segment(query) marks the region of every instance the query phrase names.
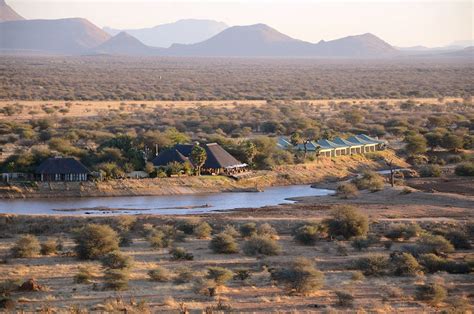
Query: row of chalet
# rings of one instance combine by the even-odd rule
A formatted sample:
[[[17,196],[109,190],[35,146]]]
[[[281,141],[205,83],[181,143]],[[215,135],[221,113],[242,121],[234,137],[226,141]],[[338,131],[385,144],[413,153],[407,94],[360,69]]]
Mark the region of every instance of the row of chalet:
[[[346,139],[337,136],[334,140],[322,139],[315,141],[309,141],[305,144],[300,144],[294,145],[286,138],[279,138],[278,143],[278,147],[285,149],[293,149],[299,151],[305,151],[309,153],[315,153],[321,156],[328,157],[335,157],[344,155],[365,154],[363,153],[373,152],[385,149],[388,142],[363,134],[352,136]]]
[[[210,143],[206,144],[199,144],[206,151],[206,159],[201,171],[206,174],[217,175],[223,174],[226,175],[230,175],[242,172],[246,170],[247,164],[240,162],[217,143]],[[152,161],[155,167],[164,168],[173,162],[184,163],[188,163],[192,164],[190,157],[194,145],[190,144],[178,144],[171,148],[163,151]]]

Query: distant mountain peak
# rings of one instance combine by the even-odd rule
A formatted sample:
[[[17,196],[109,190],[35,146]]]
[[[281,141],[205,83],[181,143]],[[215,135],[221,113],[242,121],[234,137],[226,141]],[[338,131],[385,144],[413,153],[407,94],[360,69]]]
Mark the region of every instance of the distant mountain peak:
[[[24,18],[11,8],[5,1],[6,0],[0,0],[0,22],[9,21],[25,20],[24,19]]]
[[[208,39],[224,30],[228,27],[225,23],[211,20],[199,19],[183,19],[172,23],[162,24],[150,28],[119,30],[108,27],[104,27],[105,31],[114,36],[122,31],[125,31],[147,45],[154,47],[168,47],[175,43],[184,44],[191,44],[203,41]]]
[[[93,49],[93,53],[103,54],[120,55],[151,55],[156,51],[151,47],[149,47],[136,38],[126,32],[120,32],[120,33],[111,38],[99,46]]]

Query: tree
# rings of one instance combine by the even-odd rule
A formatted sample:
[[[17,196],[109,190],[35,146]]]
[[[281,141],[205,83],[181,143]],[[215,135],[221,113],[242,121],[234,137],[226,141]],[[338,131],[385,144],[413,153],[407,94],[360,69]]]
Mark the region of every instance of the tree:
[[[255,144],[253,142],[249,141],[245,141],[245,142],[241,144],[241,148],[245,159],[248,164],[251,165],[253,164],[253,161],[257,153],[257,149]]]
[[[425,153],[427,150],[427,140],[421,135],[417,134],[415,135],[411,135],[406,137],[405,140],[406,144],[405,148],[408,154],[413,155],[411,156]]]
[[[297,146],[297,145],[302,143],[302,139],[300,134],[297,132],[293,132],[295,133],[292,133],[290,137],[290,141],[292,145]]]
[[[437,132],[429,132],[431,133],[426,133],[424,136],[427,142],[427,145],[433,150],[437,147],[441,145],[442,139],[442,134]]]
[[[463,147],[463,138],[451,133],[446,133],[442,138],[441,142],[441,146],[447,150],[456,151],[461,148]]]
[[[207,158],[207,155],[205,149],[200,146],[199,144],[195,144],[191,152],[190,159],[193,164],[196,168],[196,173],[199,177],[201,174],[201,169],[205,162]]]
[[[119,247],[119,236],[112,228],[107,225],[89,224],[76,233],[74,240],[76,244],[75,250],[79,258],[84,259],[92,259],[92,260],[101,258],[111,252],[118,251]]]

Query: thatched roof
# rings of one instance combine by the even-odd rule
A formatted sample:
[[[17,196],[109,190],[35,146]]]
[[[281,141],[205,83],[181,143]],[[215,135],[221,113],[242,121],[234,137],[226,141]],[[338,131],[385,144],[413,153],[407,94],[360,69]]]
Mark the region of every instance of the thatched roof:
[[[228,168],[233,168],[245,166],[245,164],[243,164],[235,158],[217,143],[201,144],[201,146],[205,149],[207,156],[206,160],[203,166],[205,168],[211,169]],[[165,166],[172,162],[180,162],[182,163],[188,161],[194,145],[190,144],[178,144],[171,148],[162,152],[152,161],[155,166]]]
[[[90,173],[90,171],[79,161],[73,158],[68,157],[68,158],[55,157],[53,158],[49,158],[44,161],[37,167],[35,172],[38,174],[81,174]]]

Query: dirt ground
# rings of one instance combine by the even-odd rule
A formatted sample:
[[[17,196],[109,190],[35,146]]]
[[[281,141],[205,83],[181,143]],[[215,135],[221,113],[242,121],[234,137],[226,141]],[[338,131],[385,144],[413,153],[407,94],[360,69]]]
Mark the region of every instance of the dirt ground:
[[[408,242],[395,243],[389,251],[380,244],[373,245],[366,251],[358,251],[352,248],[349,241],[319,241],[315,246],[304,246],[292,240],[291,231],[300,222],[317,221],[327,217],[336,206],[350,204],[369,216],[372,232],[383,230],[392,223],[417,222],[423,227],[435,224],[449,225],[470,223],[474,218],[474,196],[440,192],[430,193],[402,187],[388,188],[374,193],[362,192],[357,198],[345,200],[335,196],[301,198],[298,203],[257,209],[244,209],[231,212],[192,216],[214,226],[235,225],[250,221],[259,223],[268,222],[278,230],[279,238],[278,242],[283,248],[281,255],[266,257],[250,257],[243,254],[215,254],[208,248],[209,240],[189,236],[186,241],[178,244],[194,254],[194,261],[171,261],[167,249],[153,250],[144,238],[135,235],[132,246],[120,249],[135,260],[128,291],[116,292],[102,289],[103,273],[100,263],[79,261],[68,253],[58,256],[44,256],[26,259],[8,258],[9,249],[22,228],[29,228],[33,233],[44,229],[47,235],[39,236],[40,240],[57,237],[53,218],[43,217],[4,217],[5,221],[9,221],[9,231],[18,229],[18,233],[0,239],[0,255],[6,259],[0,265],[0,277],[23,280],[34,278],[47,287],[49,291],[37,292],[15,292],[11,295],[18,300],[17,311],[32,312],[38,310],[54,309],[63,312],[80,309],[99,312],[116,310],[124,307],[121,302],[128,304],[144,300],[150,312],[180,313],[185,309],[192,313],[202,313],[208,308],[219,304],[229,306],[226,311],[243,312],[327,313],[338,312],[369,312],[426,313],[439,312],[448,306],[447,302],[458,297],[466,297],[471,310],[473,304],[474,278],[472,274],[449,274],[444,272],[413,277],[398,277],[394,276],[366,277],[360,281],[352,279],[352,262],[357,258],[375,253],[387,256]],[[183,266],[191,267],[196,276],[204,276],[208,266],[219,266],[231,269],[246,268],[253,274],[247,282],[232,280],[215,298],[194,293],[192,284],[159,283],[148,280],[147,271],[158,265],[174,271]],[[313,260],[325,276],[325,283],[322,289],[308,296],[292,295],[272,282],[263,265],[277,266],[286,264],[299,255]],[[433,280],[442,282],[448,290],[449,300],[435,307],[414,298],[416,285]],[[61,217],[56,228],[60,229],[70,221],[70,227],[96,221],[104,223],[114,218],[70,217]],[[74,284],[73,277],[80,266],[87,266],[95,275],[92,284]],[[191,218],[188,216],[137,216],[141,221],[158,224],[168,221]],[[336,291],[350,292],[355,298],[353,307],[348,308],[337,305]],[[473,250],[458,250],[449,257],[460,261],[474,258]],[[72,252],[74,243],[65,232],[65,252]],[[438,185],[451,185],[452,181],[439,180]],[[345,248],[347,255],[341,252],[341,247]],[[239,245],[243,244],[244,239],[238,239]]]

